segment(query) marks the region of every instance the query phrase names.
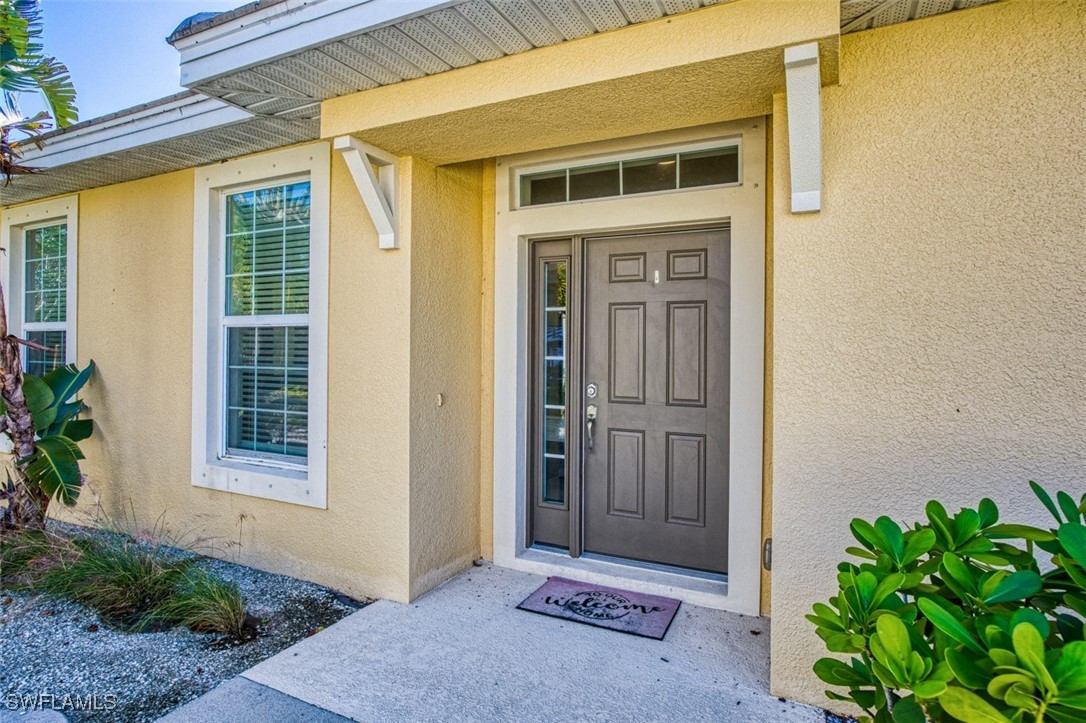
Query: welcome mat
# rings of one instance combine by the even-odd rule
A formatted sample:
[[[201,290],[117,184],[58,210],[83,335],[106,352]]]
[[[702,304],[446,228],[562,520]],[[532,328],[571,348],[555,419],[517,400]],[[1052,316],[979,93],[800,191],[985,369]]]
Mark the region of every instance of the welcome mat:
[[[576,581],[560,577],[552,577],[519,605],[519,609],[659,640],[663,639],[681,603],[675,599],[623,590]]]

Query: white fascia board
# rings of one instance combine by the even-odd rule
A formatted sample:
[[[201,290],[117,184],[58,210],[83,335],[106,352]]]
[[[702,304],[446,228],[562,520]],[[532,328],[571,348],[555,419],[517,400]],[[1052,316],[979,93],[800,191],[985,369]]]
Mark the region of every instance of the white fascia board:
[[[210,80],[307,49],[328,43],[397,21],[410,18],[440,8],[457,4],[457,0],[289,0],[176,41],[175,46],[180,51],[181,85],[192,89]]]
[[[53,168],[194,133],[235,124],[253,118],[252,114],[219,100],[200,96],[192,96],[131,114],[110,118],[100,124],[93,124],[47,138],[44,149],[32,149],[24,154],[23,163],[38,168]]]

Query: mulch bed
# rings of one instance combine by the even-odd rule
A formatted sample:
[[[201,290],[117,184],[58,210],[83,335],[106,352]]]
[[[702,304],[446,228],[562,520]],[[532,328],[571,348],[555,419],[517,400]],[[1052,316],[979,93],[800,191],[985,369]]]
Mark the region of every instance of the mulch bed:
[[[25,710],[34,705],[60,709],[72,721],[150,722],[234,676],[365,606],[320,585],[204,557],[195,564],[239,586],[248,613],[261,620],[255,639],[236,644],[216,634],[200,633],[177,627],[161,632],[130,634],[111,628],[94,611],[69,601],[0,588],[0,690],[5,708],[11,709],[13,700],[22,702],[14,707]],[[74,534],[95,534],[82,529]]]

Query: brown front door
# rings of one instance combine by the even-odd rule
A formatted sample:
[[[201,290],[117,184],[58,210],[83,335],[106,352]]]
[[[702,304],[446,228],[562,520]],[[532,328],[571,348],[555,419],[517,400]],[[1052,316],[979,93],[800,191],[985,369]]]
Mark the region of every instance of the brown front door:
[[[585,302],[585,385],[596,385],[596,398],[586,400],[586,413],[595,411],[591,443],[586,439],[584,454],[584,551],[724,573],[727,559],[729,295],[728,232],[713,230],[588,240],[586,245]]]
[[[539,438],[533,540],[591,553],[721,573],[727,570],[729,395],[729,230],[705,229],[575,239],[538,246],[534,267],[543,286],[539,311],[541,356],[533,410]],[[552,290],[560,268],[563,295],[547,294],[547,277]]]

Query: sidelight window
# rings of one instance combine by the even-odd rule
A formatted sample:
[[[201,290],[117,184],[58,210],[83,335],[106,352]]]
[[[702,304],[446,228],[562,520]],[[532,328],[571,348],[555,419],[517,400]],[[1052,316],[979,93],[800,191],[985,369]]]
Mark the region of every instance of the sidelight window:
[[[566,336],[568,312],[567,291],[568,260],[562,258],[542,261],[542,321],[541,328],[544,372],[542,376],[543,390],[542,420],[540,445],[542,449],[542,501],[549,504],[564,505],[566,501],[566,385],[567,373]]]

